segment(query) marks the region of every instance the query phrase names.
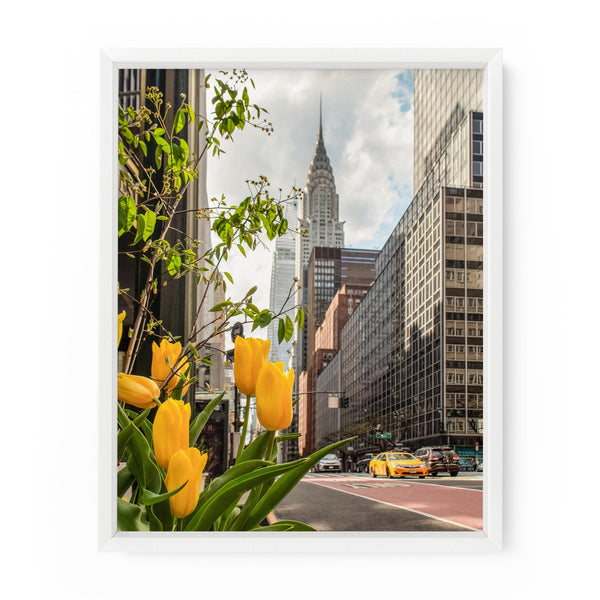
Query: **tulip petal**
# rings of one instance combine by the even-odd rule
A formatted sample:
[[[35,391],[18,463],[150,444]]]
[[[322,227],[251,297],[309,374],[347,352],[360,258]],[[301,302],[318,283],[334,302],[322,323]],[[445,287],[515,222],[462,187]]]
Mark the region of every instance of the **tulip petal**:
[[[190,448],[176,452],[171,459],[165,480],[165,485],[168,491],[173,491],[188,481],[181,491],[169,498],[171,511],[177,518],[182,518],[192,513],[197,504],[202,481],[202,473],[208,457],[207,453],[201,454],[197,448]]]
[[[264,365],[267,360],[270,347],[270,340],[264,340],[256,338],[250,338],[246,339],[239,336],[235,338],[234,355],[234,376],[236,385],[242,394],[250,395],[255,395],[257,378],[260,370]]]
[[[269,362],[260,371],[256,387],[256,394],[257,416],[261,424],[270,431],[285,429],[291,424],[292,416],[292,405],[293,369],[285,375],[279,365]]]

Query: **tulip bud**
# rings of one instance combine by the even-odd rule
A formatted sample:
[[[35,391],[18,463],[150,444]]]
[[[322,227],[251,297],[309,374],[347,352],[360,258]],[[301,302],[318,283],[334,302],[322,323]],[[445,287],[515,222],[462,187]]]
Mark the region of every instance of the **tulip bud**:
[[[154,406],[155,401],[160,395],[160,390],[156,383],[151,379],[146,377],[135,375],[129,375],[122,373],[118,373],[118,400],[142,409]]]
[[[235,337],[234,355],[234,377],[236,386],[240,392],[249,396],[255,395],[256,391],[256,385],[259,372],[267,361],[270,348],[271,341],[263,339],[251,338],[246,339],[239,336]]]
[[[126,314],[127,313],[123,310],[118,316],[118,347],[120,344],[121,338],[122,336],[123,324]]]
[[[285,375],[283,370],[284,362],[273,363],[269,362],[260,370],[256,387],[256,396],[257,416],[259,421],[267,430],[272,431],[285,429],[290,426],[293,417],[292,406],[292,393],[294,381],[294,370],[290,369]]]
[[[191,413],[191,409],[190,404],[185,404],[180,400],[174,400],[170,398],[161,404],[156,413],[154,420],[152,433],[154,450],[155,456],[158,463],[162,468],[167,469],[170,460],[174,453],[180,450],[186,450],[189,446],[189,425]]]
[[[171,511],[175,517],[182,518],[192,513],[197,505],[202,483],[202,473],[208,458],[208,453],[201,454],[197,448],[193,447],[184,450],[180,450],[174,453],[169,462],[165,483],[166,487],[169,492],[178,488],[187,481],[186,485],[176,494],[169,498]]]
[[[181,382],[182,378],[186,377],[189,370],[189,365],[186,357],[177,365],[182,348],[180,342],[172,343],[165,339],[162,339],[159,347],[154,341],[152,347],[151,377],[161,386],[171,373],[175,367],[178,371],[171,377],[166,385],[166,390],[170,392]],[[187,391],[188,385],[182,390],[182,397]]]

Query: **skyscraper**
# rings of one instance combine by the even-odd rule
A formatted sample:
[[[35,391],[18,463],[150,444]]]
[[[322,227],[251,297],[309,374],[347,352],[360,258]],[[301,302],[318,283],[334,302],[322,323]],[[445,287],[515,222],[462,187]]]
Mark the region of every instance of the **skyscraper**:
[[[476,447],[482,448],[483,412],[483,155],[482,72],[474,70],[415,71],[414,113],[415,117],[414,198],[383,247],[376,263],[376,280],[342,330],[339,355],[341,359],[329,363],[322,375],[335,380],[335,374],[325,372],[331,367],[339,369],[337,379],[349,400],[347,409],[340,409],[340,428],[345,429],[360,423],[390,434],[393,442],[405,444],[413,449],[432,444],[452,444],[461,455],[472,457]],[[353,444],[364,451],[380,449],[364,437]]]
[[[298,215],[297,202],[287,203],[284,210],[284,215],[288,222],[288,231],[282,236],[277,238],[272,260],[269,309],[275,313],[292,308],[295,304],[296,294],[294,278],[296,274],[296,244],[295,231]],[[267,337],[272,341],[269,360],[273,362],[283,361],[287,368],[292,353],[292,341],[278,343],[277,318],[268,325]]]
[[[298,234],[296,240],[296,275],[299,286],[295,300],[297,305],[308,306],[308,266],[313,247],[318,246],[344,248],[344,223],[339,220],[339,197],[337,193],[333,171],[324,143],[323,132],[322,99],[320,103],[318,134],[315,151],[310,166],[298,216]],[[300,331],[296,325],[294,340],[292,344],[292,364],[296,374],[295,385],[295,393],[298,394],[303,373],[307,368],[307,328],[306,324]],[[284,447],[284,457],[289,459],[298,457],[298,440],[289,440]],[[296,405],[290,431],[298,432],[298,405]]]
[[[379,250],[336,248],[316,246],[312,250],[309,263],[307,282],[309,314],[305,328],[307,335],[307,367],[301,374],[298,389],[299,398],[298,407],[298,430],[302,435],[300,442],[301,455],[305,456],[316,449],[316,425],[315,414],[317,383],[317,377],[323,368],[324,358],[323,354],[334,354],[338,349],[317,347],[315,337],[338,290],[345,286],[350,287],[355,291],[361,290],[363,294],[373,282],[375,277],[375,265]],[[360,303],[360,294],[354,299]]]
[[[296,303],[306,305],[308,301],[307,288],[308,264],[314,246],[344,248],[344,239],[343,222],[339,222],[339,201],[332,169],[324,144],[322,122],[322,107],[321,105],[318,135],[315,152],[309,170],[298,223],[300,233],[297,238],[296,249],[296,275],[301,287]],[[296,337],[295,358],[295,368],[298,373],[305,370],[307,364],[306,327]]]

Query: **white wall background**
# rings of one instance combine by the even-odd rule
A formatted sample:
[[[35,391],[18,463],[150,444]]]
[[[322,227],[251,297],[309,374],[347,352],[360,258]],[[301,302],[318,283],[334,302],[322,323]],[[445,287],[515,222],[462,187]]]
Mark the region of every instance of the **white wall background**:
[[[108,0],[92,3],[61,1],[9,3],[3,10],[0,146],[2,173],[2,246],[3,264],[1,450],[2,509],[0,579],[10,598],[94,599],[99,598],[322,598],[580,598],[593,596],[597,570],[597,445],[599,426],[597,292],[599,199],[597,190],[599,122],[598,114],[597,23],[590,3],[460,2],[286,2],[127,2]],[[504,551],[491,555],[285,555],[149,555],[105,554],[97,552],[98,287],[99,241],[99,47],[268,46],[308,47],[503,47],[504,55],[505,408]]]

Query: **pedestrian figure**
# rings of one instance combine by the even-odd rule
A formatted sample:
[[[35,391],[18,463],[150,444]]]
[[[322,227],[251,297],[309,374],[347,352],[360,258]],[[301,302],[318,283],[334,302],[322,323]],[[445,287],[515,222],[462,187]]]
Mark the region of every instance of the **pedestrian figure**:
[[[478,463],[477,459],[474,455],[471,462],[473,471],[477,471]]]

